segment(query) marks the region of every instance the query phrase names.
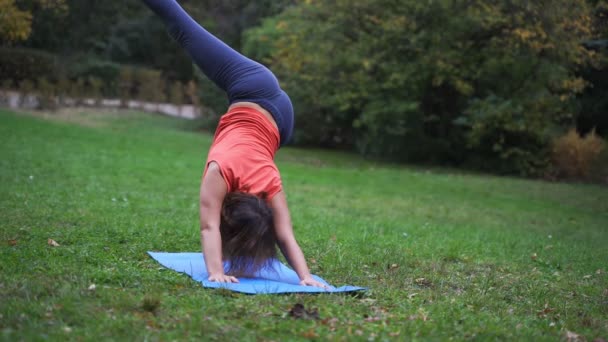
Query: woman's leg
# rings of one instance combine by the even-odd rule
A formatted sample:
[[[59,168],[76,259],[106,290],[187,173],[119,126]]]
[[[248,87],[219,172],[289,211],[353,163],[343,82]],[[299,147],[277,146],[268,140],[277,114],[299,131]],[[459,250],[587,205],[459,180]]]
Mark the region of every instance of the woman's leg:
[[[165,23],[171,36],[186,50],[205,75],[227,93],[230,103],[249,101],[256,103],[269,111],[273,116],[278,126],[281,137],[281,144],[286,143],[290,138],[293,128],[293,109],[288,96],[280,87],[276,78],[272,72],[262,65],[242,55],[205,30],[188,15],[175,0],[143,0]]]

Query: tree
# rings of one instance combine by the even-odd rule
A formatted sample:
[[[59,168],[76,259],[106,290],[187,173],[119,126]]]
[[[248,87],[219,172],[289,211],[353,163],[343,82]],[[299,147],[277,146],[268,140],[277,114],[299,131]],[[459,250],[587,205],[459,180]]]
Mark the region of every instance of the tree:
[[[586,68],[581,72],[581,76],[591,84],[579,98],[581,109],[581,114],[578,118],[577,127],[581,134],[586,134],[594,130],[605,137],[608,137],[608,97],[604,94],[608,94],[608,2],[604,0],[599,1],[591,1],[593,4],[593,37],[584,44],[586,48],[598,54],[600,58],[600,62]]]
[[[13,42],[27,39],[31,32],[31,26],[32,16],[30,12],[19,9],[16,5],[14,0],[0,0],[0,40],[7,42]]]
[[[304,127],[305,134],[298,137],[328,145],[345,144],[357,147],[361,153],[402,160],[448,161],[454,163],[473,162],[474,157],[480,157],[483,165],[490,165],[505,172],[534,173],[542,169],[552,128],[573,124],[576,114],[572,98],[587,85],[576,73],[580,66],[588,64],[594,57],[580,42],[591,34],[590,9],[583,0],[560,0],[556,2],[516,0],[506,1],[482,0],[463,1],[451,0],[419,1],[410,0],[320,1],[307,0],[300,3],[248,33],[248,46],[264,46],[270,34],[278,38],[265,58],[270,61],[297,105],[296,111],[302,119],[296,122],[316,123]]]
[[[64,12],[68,10],[64,0],[58,0],[54,1],[46,0],[0,0],[0,42],[11,43],[27,40],[32,31],[32,23],[34,19],[33,11],[47,11]]]

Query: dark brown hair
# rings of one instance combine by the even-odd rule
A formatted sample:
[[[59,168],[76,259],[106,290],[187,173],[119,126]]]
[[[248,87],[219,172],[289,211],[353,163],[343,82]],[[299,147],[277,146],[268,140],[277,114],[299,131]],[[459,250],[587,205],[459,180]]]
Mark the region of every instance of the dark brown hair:
[[[251,276],[257,271],[269,265],[272,259],[277,257],[277,244],[272,211],[266,202],[266,193],[258,196],[240,192],[231,192],[226,195],[223,204],[221,215],[220,230],[222,241],[222,249],[224,260],[231,262],[227,274],[239,277]]]

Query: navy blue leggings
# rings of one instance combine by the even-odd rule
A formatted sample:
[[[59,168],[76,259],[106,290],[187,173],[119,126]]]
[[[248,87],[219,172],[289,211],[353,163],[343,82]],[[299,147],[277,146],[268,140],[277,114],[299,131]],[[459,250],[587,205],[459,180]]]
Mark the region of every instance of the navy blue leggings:
[[[208,78],[227,93],[230,105],[237,102],[254,102],[270,112],[277,124],[282,145],[288,142],[292,135],[294,123],[294,117],[292,104],[288,96],[280,87],[278,81],[272,72],[264,66],[240,54],[211,34],[193,20],[181,7],[175,0],[143,0],[166,24],[169,34],[189,53],[193,60]]]

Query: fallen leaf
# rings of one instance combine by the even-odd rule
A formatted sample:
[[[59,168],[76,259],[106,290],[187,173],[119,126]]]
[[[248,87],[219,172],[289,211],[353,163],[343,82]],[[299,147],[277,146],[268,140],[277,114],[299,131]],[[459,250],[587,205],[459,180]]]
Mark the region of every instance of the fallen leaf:
[[[587,275],[583,276],[583,279],[589,279],[593,276],[591,275]]]
[[[538,260],[537,259],[537,255],[538,254],[534,253],[531,255],[531,259],[534,261]]]
[[[396,269],[400,266],[398,264],[394,263],[390,265],[389,269]]]
[[[318,335],[313,331],[315,330],[311,329],[301,335],[304,336],[302,337],[311,339],[318,338]]]
[[[335,331],[336,329],[336,324],[340,322],[339,321],[336,317],[329,319],[325,319],[321,321],[322,324],[327,325],[329,326],[329,330],[331,331]]]
[[[416,295],[417,297],[417,293],[413,293],[411,294],[410,294],[406,297],[409,299],[411,299],[415,297]]]
[[[9,240],[7,241],[9,246],[16,246],[17,244],[17,240],[13,239],[11,240]]]
[[[49,238],[47,242],[49,246],[55,247],[59,247],[61,245],[54,240]]]
[[[542,318],[548,316],[546,315],[554,311],[556,309],[550,308],[548,304],[545,304],[544,308],[541,310],[537,312],[537,316]]]

